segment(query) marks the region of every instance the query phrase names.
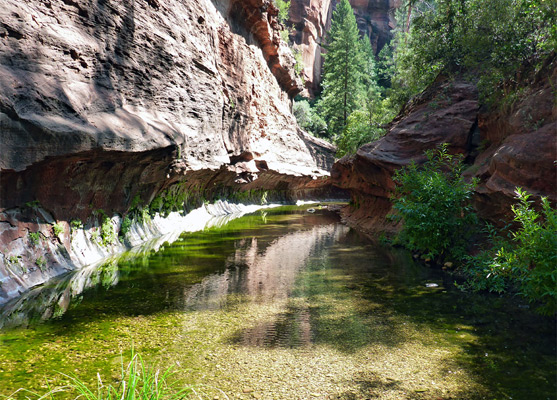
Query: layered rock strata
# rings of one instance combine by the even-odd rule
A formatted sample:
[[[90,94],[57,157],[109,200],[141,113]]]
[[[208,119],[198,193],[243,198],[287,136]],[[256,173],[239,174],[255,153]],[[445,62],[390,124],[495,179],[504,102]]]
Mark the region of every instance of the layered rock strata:
[[[553,83],[557,78],[557,63],[553,57],[537,72],[525,71],[519,79],[520,85],[506,88],[510,94],[516,93],[519,99],[515,103],[500,107],[498,111],[488,112],[486,107],[480,108],[476,88],[473,83],[457,80],[451,81],[441,78],[420,96],[408,104],[393,124],[386,136],[375,142],[362,146],[355,155],[344,157],[335,164],[332,171],[332,179],[335,184],[351,191],[352,204],[344,209],[344,216],[347,221],[371,233],[395,231],[399,228],[385,217],[391,212],[390,198],[395,185],[392,178],[395,171],[413,161],[419,163],[424,161],[424,151],[435,148],[443,143],[449,143],[451,152],[463,155],[468,166],[465,175],[468,179],[479,178],[473,201],[479,216],[498,226],[503,226],[512,221],[511,205],[516,203],[515,190],[520,187],[533,194],[535,199],[546,195],[554,205],[557,201],[557,167],[555,163],[557,156],[557,109],[552,91]]]
[[[146,208],[164,193],[182,199],[189,193],[198,193],[197,200],[232,194],[271,191],[276,198],[302,197],[327,190],[326,174],[333,161],[333,147],[300,131],[290,111],[292,97],[302,89],[293,69],[295,59],[280,39],[280,27],[270,0],[235,1],[231,0],[173,1],[139,0],[78,2],[72,1],[7,0],[0,9],[0,262],[17,261],[20,276],[26,271],[40,269],[45,278],[75,265],[60,261],[70,252],[69,225],[72,219],[93,227],[103,216],[126,215],[131,209]]]

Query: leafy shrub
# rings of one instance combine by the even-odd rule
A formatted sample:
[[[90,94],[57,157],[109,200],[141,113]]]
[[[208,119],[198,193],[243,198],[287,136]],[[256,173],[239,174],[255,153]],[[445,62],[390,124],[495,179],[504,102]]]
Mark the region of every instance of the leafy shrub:
[[[81,220],[73,219],[75,220],[71,220],[70,225],[72,232],[74,232],[78,230],[79,229],[83,229],[83,224]]]
[[[36,200],[29,202],[25,203],[25,206],[30,207],[28,208],[36,209],[40,207],[41,206],[39,201],[37,200]]]
[[[91,240],[98,243],[99,241],[100,236],[98,230],[97,232],[96,230],[91,233]]]
[[[112,244],[116,242],[117,238],[115,227],[112,221],[109,217],[105,215],[102,221],[100,235],[102,243],[105,246]]]
[[[35,263],[39,268],[43,272],[46,266],[46,260],[43,256],[39,256],[36,260]]]
[[[474,187],[476,182],[466,183],[461,174],[463,169],[462,156],[448,154],[448,144],[443,144],[439,149],[426,151],[427,161],[421,167],[414,163],[397,171],[394,175],[394,181],[398,184],[393,201],[393,207],[396,212],[394,218],[402,219],[404,224],[403,229],[398,239],[407,247],[412,250],[418,251],[431,258],[444,257],[460,258],[464,256],[466,234],[466,228],[475,223],[477,218],[469,202]]]
[[[303,78],[304,65],[303,56],[300,50],[296,47],[295,46],[292,50],[293,55],[295,60],[295,63],[294,68],[297,75]]]
[[[17,265],[19,264],[19,256],[10,256],[5,258],[8,264]]]
[[[530,301],[541,303],[537,311],[543,314],[554,314],[557,310],[557,211],[552,208],[547,198],[541,198],[543,219],[533,208],[529,199],[531,195],[517,187],[516,194],[519,203],[512,206],[515,221],[519,224],[519,229],[511,234],[512,242],[495,242],[491,249],[483,251],[477,256],[470,259],[466,268],[466,272],[469,276],[467,287],[477,290],[485,289],[496,292],[503,292],[513,285],[518,288],[520,294]]]
[[[479,83],[480,96],[485,101],[503,98],[496,88],[499,84],[512,77],[520,66],[529,63],[536,63],[551,55],[557,44],[557,30],[555,26],[555,2],[543,0],[480,0],[452,1],[446,0],[433,2],[408,2],[407,6],[412,4],[410,21],[404,14],[399,17],[397,32],[390,48],[385,51],[381,58],[388,58],[381,64],[390,75],[388,83],[394,90],[389,95],[401,105],[432,82],[439,72],[450,73],[461,71],[474,71],[481,79]],[[404,32],[399,28],[404,23]],[[406,24],[411,21],[410,27]]]
[[[278,19],[281,24],[284,24],[288,19],[291,1],[279,0],[274,0],[275,5],[279,11],[278,15]]]
[[[280,32],[281,39],[284,43],[289,44],[290,34],[289,30],[285,29],[281,31]]]
[[[336,143],[338,148],[337,155],[339,157],[356,152],[358,148],[365,144],[379,139],[384,133],[383,129],[370,123],[368,113],[364,110],[356,110],[348,117],[346,126]]]
[[[133,221],[132,220],[127,214],[123,219],[122,222],[120,232],[121,235],[124,236],[129,232]]]

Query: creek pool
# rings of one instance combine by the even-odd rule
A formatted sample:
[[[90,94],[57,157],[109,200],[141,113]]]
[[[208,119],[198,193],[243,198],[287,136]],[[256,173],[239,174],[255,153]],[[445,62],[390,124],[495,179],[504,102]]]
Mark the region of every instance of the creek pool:
[[[444,274],[413,262],[408,252],[375,243],[341,223],[337,215],[321,206],[308,213],[308,206],[266,209],[232,221],[221,227],[183,235],[173,243],[166,243],[156,251],[143,251],[98,267],[67,275],[0,309],[0,399],[22,387],[39,392],[68,381],[62,374],[74,375],[96,387],[97,372],[105,382],[119,379],[121,361],[128,362],[132,346],[147,364],[165,369],[172,365],[176,380],[196,387],[197,398],[227,399],[555,399],[557,390],[556,332],[554,319],[534,315],[521,300],[460,292]],[[23,391],[13,397],[25,398]]]

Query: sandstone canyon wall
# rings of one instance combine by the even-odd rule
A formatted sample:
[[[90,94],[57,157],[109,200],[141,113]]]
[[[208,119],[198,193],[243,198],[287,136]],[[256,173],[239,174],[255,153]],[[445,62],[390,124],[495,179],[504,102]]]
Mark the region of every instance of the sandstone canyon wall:
[[[130,208],[148,204],[163,193],[202,192],[205,199],[224,194],[270,190],[286,199],[327,190],[326,177],[333,160],[333,147],[300,131],[290,111],[292,97],[303,88],[293,69],[295,62],[288,47],[281,42],[276,9],[269,0],[193,0],[189,1],[127,0],[97,0],[89,2],[69,0],[6,0],[0,10],[0,299],[12,296],[18,285],[34,273],[36,283],[73,266],[67,255],[71,251],[70,220],[78,220],[88,225],[93,214],[124,215]],[[69,262],[61,267],[61,259]]]
[[[480,106],[475,84],[461,79],[451,80],[441,77],[429,88],[405,107],[401,113],[393,122],[386,136],[377,141],[362,146],[355,155],[345,157],[335,163],[331,175],[334,183],[351,191],[353,201],[343,211],[346,221],[372,234],[388,231],[395,232],[399,227],[385,218],[391,211],[390,197],[394,188],[392,177],[395,170],[415,161],[419,163],[425,161],[423,154],[425,150],[432,149],[443,143],[450,143],[450,152],[464,155],[468,167],[464,175],[469,179],[475,177],[480,179],[473,199],[478,215],[501,227],[512,221],[511,205],[516,203],[515,194],[516,187],[520,187],[533,194],[535,199],[546,195],[553,204],[557,204],[557,165],[557,109],[553,92],[557,74],[557,61],[554,56],[538,71],[522,71],[517,77],[518,85],[510,90],[521,94],[518,101],[494,111]]]
[[[304,64],[304,79],[306,84],[307,94],[312,96],[318,92],[320,83],[323,64],[322,52],[324,51],[322,45],[326,39],[326,32],[330,28],[332,13],[337,3],[337,0],[292,0],[291,5],[288,24],[293,30],[291,37],[295,47],[300,51]],[[394,10],[401,6],[401,0],[349,0],[353,8],[361,34],[368,36],[375,51],[379,52],[384,45],[389,42],[392,36],[391,31],[394,27]]]

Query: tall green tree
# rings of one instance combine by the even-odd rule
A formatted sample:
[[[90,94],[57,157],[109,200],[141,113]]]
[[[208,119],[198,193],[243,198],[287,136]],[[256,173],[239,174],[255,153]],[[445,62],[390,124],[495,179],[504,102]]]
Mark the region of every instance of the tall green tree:
[[[348,0],[341,0],[333,14],[331,28],[328,34],[326,48],[327,52],[324,56],[323,92],[320,107],[329,127],[329,134],[338,135],[346,126],[349,115],[359,107],[363,91],[363,76],[365,69],[365,61],[355,16]]]
[[[360,41],[361,48],[362,66],[360,104],[358,108],[351,112],[341,133],[336,139],[337,149],[338,147],[337,156],[341,156],[357,151],[358,148],[364,144],[378,139],[384,133],[380,126],[382,122],[382,116],[386,114],[382,107],[381,92],[377,82],[377,76],[375,58],[374,52],[368,37],[364,36]]]

